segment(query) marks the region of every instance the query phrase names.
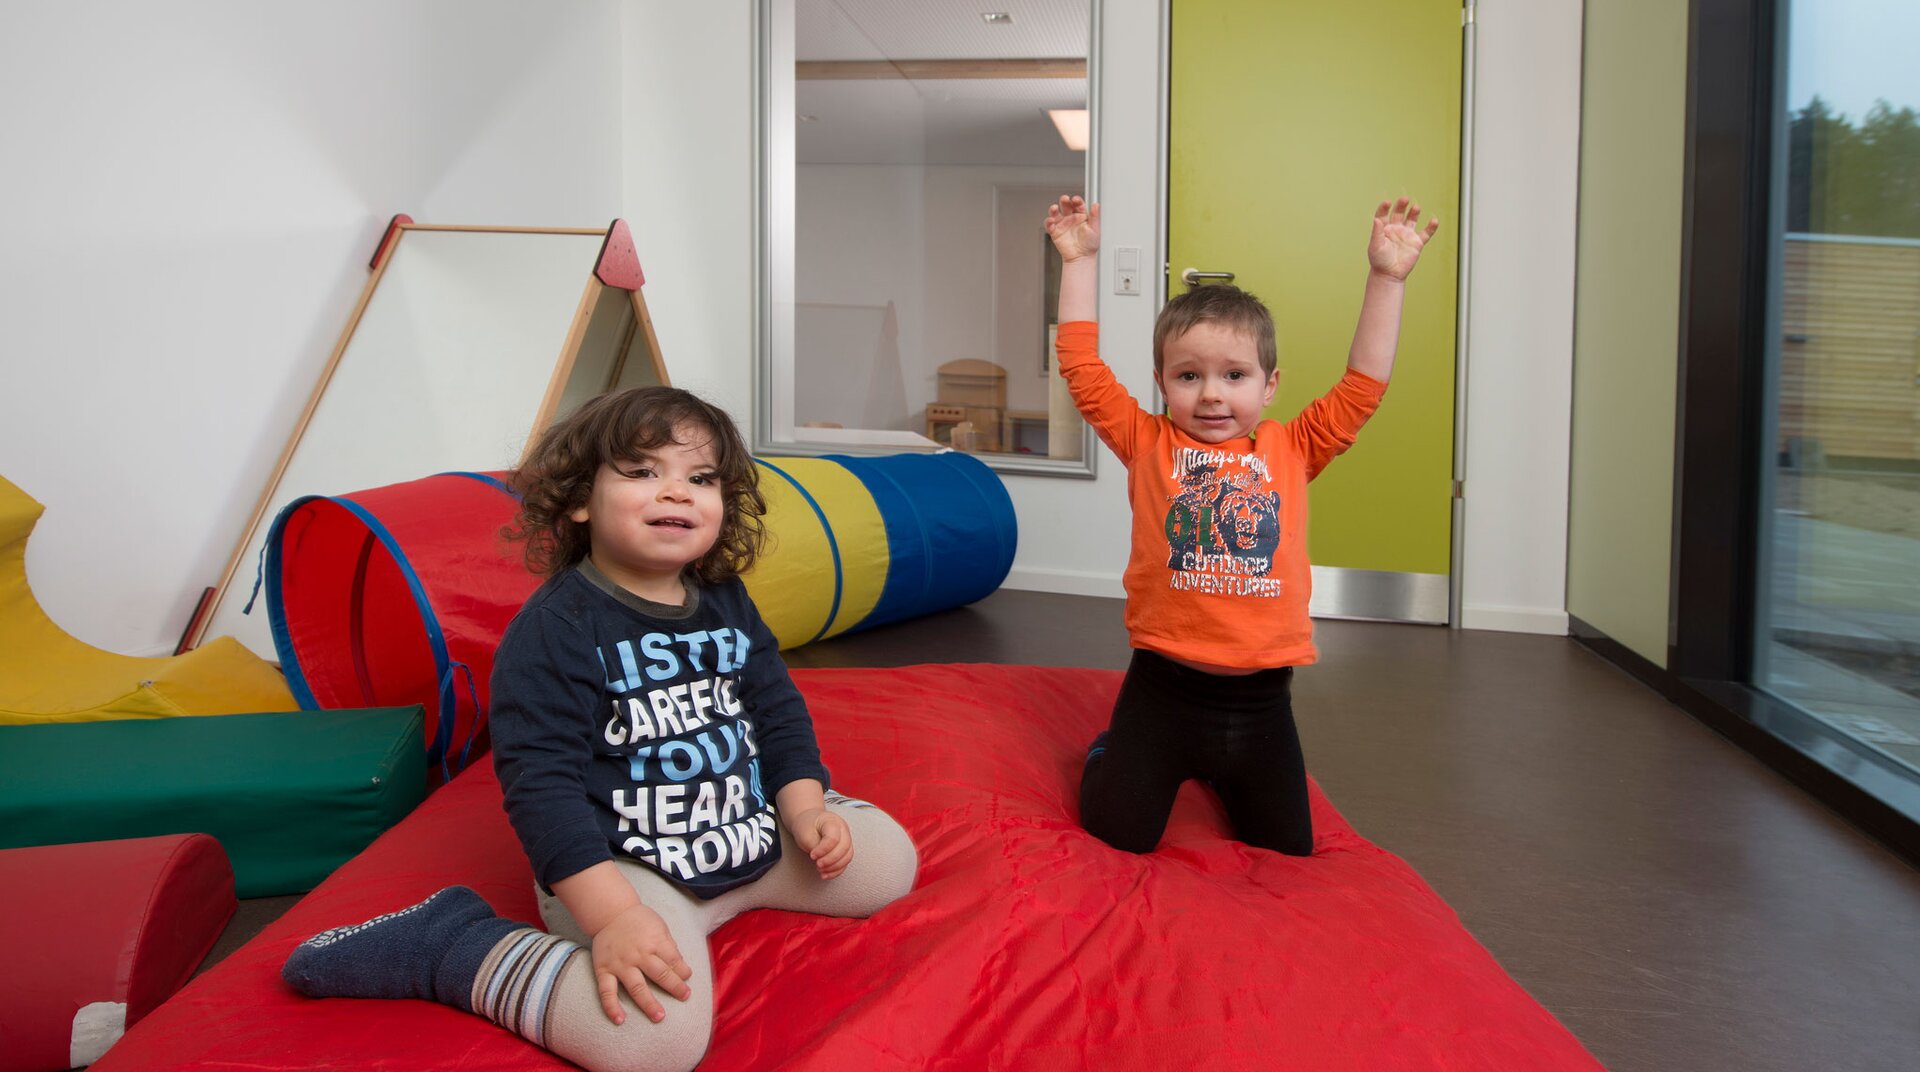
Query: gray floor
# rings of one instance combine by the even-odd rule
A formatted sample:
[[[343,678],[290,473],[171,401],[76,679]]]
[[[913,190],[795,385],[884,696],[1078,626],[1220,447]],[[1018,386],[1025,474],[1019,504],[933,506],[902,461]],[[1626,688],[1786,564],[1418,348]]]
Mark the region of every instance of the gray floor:
[[[1782,779],[1621,672],[1566,639],[1407,626],[1322,622],[1322,663],[1296,678],[1296,704],[1310,771],[1359,832],[1411,862],[1518,981],[1555,1014],[1614,1072],[1729,1070],[1776,1072],[1920,1069],[1920,874],[1833,816]],[[1127,655],[1119,601],[1003,591],[971,607],[787,653],[794,666],[896,665],[919,662],[989,662],[1122,668]],[[290,898],[244,904],[216,957],[285,910]]]

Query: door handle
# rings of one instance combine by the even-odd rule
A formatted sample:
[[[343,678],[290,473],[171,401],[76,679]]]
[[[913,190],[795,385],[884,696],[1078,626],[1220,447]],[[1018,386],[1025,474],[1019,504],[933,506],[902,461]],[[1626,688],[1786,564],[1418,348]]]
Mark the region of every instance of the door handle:
[[[1222,282],[1230,282],[1236,277],[1234,272],[1202,271],[1190,267],[1183,270],[1180,275],[1181,280],[1190,287],[1201,285],[1202,280],[1218,280]]]

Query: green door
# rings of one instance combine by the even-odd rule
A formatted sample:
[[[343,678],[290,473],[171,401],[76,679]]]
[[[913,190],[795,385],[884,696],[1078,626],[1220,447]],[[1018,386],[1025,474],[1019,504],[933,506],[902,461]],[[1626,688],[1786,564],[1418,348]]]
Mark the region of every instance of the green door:
[[[1294,0],[1171,0],[1169,145],[1169,295],[1184,292],[1183,271],[1226,272],[1270,306],[1278,327],[1280,384],[1270,416],[1287,420],[1342,376],[1364,286],[1369,218],[1381,199],[1409,195],[1443,223],[1409,282],[1399,350],[1387,399],[1352,449],[1311,484],[1309,546],[1315,574],[1314,613],[1421,621],[1446,621],[1451,554],[1463,19],[1459,0],[1365,0],[1348,4]]]

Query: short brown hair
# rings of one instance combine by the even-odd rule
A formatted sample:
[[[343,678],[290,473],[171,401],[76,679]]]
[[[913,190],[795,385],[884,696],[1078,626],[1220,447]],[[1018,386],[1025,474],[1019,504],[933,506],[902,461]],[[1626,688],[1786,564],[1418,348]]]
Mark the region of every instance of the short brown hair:
[[[512,481],[522,503],[505,536],[525,541],[525,559],[530,570],[550,577],[586,559],[591,547],[589,523],[576,522],[569,515],[588,502],[601,465],[635,461],[645,454],[676,442],[675,429],[687,425],[705,430],[713,446],[724,506],[719,536],[711,550],[690,567],[702,583],[717,584],[747,571],[765,544],[765,501],[758,487],[757,466],[731,418],[724,411],[687,391],[668,387],[639,387],[595,397],[551,425],[530,447]]]
[[[1179,338],[1201,322],[1213,322],[1244,333],[1254,341],[1263,375],[1272,376],[1277,366],[1276,331],[1271,313],[1259,298],[1230,284],[1198,285],[1167,302],[1156,320],[1153,339],[1153,360],[1156,374],[1162,371],[1166,341]]]

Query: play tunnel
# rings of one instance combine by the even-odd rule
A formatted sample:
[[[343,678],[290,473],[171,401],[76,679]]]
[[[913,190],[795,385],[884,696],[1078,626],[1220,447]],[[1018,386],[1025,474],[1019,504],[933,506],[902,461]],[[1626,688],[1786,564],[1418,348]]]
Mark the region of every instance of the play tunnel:
[[[304,497],[291,503],[276,517],[265,545],[264,592],[276,648],[295,698],[305,709],[422,705],[427,709],[427,761],[450,775],[482,749],[492,656],[505,627],[540,581],[524,567],[520,547],[501,538],[517,506],[504,474],[448,473],[345,495]],[[980,461],[961,452],[928,455],[759,459],[770,540],[746,585],[782,648],[966,604],[993,592],[1010,570],[1017,536],[1012,503],[998,477]]]

